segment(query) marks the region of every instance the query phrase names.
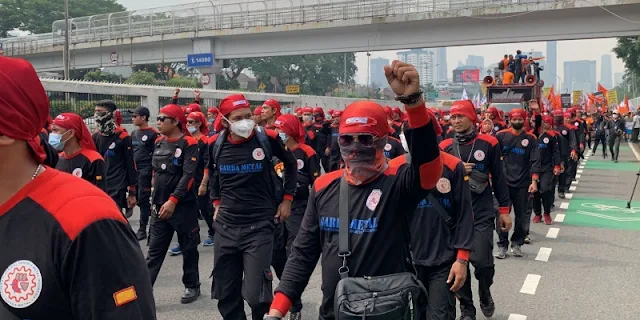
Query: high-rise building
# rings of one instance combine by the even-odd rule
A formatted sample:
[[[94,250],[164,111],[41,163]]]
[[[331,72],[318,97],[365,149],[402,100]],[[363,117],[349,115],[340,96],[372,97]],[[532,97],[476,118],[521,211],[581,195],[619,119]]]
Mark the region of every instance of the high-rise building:
[[[614,86],[617,87],[622,84],[623,80],[624,74],[623,72],[618,72],[614,73]]]
[[[437,77],[436,82],[447,82],[448,80],[447,65],[447,51],[446,47],[441,47],[443,48],[438,48],[436,49],[437,55],[436,63]]]
[[[469,54],[466,60],[466,66],[469,67],[473,67],[477,68],[481,70],[481,74],[483,72],[485,68],[484,63],[484,57],[480,56],[470,55]]]
[[[414,65],[416,68],[420,77],[420,85],[426,87],[429,83],[433,84],[435,79],[434,76],[435,71],[434,68],[434,52],[424,49],[414,49],[410,50],[397,52],[397,56],[398,60],[407,63]]]
[[[600,84],[603,86],[607,89],[609,89],[613,88],[612,73],[612,56],[607,54],[601,56],[601,75]]]
[[[370,75],[369,80],[369,86],[380,88],[386,88],[388,85],[384,71],[384,66],[389,64],[389,60],[384,58],[374,58],[370,60],[370,66],[369,71]]]
[[[579,61],[564,61],[564,89],[567,89],[571,91],[578,90],[582,90],[585,92],[594,92],[597,86],[596,73],[596,60],[583,60]]]
[[[542,62],[540,60],[541,66],[543,61],[544,61],[544,69],[541,73],[541,77],[545,83],[545,87],[551,87],[552,85],[556,88],[560,88],[560,83],[558,83],[557,72],[557,45],[556,41],[547,41],[546,46],[546,55]]]

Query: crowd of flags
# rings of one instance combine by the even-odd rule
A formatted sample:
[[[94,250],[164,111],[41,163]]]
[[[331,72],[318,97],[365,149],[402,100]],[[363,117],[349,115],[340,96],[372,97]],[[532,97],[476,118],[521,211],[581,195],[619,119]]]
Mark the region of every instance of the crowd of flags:
[[[590,113],[598,110],[602,112],[611,111],[608,109],[618,110],[622,115],[631,112],[636,112],[637,108],[629,99],[626,95],[618,104],[617,92],[608,90],[598,83],[596,91],[592,93],[581,91],[575,91],[570,94],[571,102],[571,106],[580,105],[582,109]],[[549,110],[563,109],[562,99],[562,94],[556,92],[553,85],[547,93],[543,94],[543,105]],[[487,103],[487,98],[485,94],[477,93],[470,99],[466,90],[467,89],[463,89],[461,100],[471,100],[476,108],[479,108]]]

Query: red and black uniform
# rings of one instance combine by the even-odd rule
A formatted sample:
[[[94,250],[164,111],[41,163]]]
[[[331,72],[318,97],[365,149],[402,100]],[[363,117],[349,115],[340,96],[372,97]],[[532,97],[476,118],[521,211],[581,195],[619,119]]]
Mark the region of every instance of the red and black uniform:
[[[409,116],[409,127],[404,131],[410,147],[412,163],[395,167],[388,166],[384,172],[368,183],[349,187],[350,242],[352,254],[348,257],[349,277],[386,275],[411,270],[411,262],[406,238],[409,227],[407,221],[424,195],[425,190],[433,188],[441,175],[442,167],[439,150],[436,144],[436,132],[433,116],[423,107],[407,108]],[[337,271],[344,261],[338,255],[339,207],[340,181],[346,170],[338,170],[318,177],[310,193],[308,205],[281,280],[276,292],[272,307],[284,313],[288,312],[290,304],[301,296],[321,254],[323,296],[318,317],[323,320],[334,319],[334,292],[341,275]],[[357,111],[357,107],[371,102],[355,102],[346,109],[343,118],[349,119],[349,107]],[[385,121],[386,115],[378,105],[380,113],[368,116]],[[388,134],[389,126],[385,123],[386,131],[382,135]],[[349,120],[341,120],[341,132],[343,123]]]
[[[106,166],[106,188],[107,192],[120,208],[127,208],[127,191],[132,192],[136,192],[137,176],[133,154],[132,140],[128,133],[121,128],[117,128],[113,134],[105,136],[98,132],[94,133],[92,137],[98,152],[104,158]]]
[[[152,164],[154,175],[154,187],[152,197],[152,203],[155,209],[151,217],[149,235],[149,250],[147,258],[147,263],[151,276],[152,283],[155,283],[173,236],[176,231],[183,258],[183,274],[182,281],[186,288],[195,289],[200,287],[198,266],[199,256],[197,249],[200,240],[196,199],[196,194],[194,182],[198,161],[198,143],[192,136],[184,135],[176,139],[170,139],[165,136],[160,136],[156,141]],[[165,220],[158,217],[161,208],[168,200],[176,204],[175,210],[172,216]],[[167,113],[164,108],[175,107],[176,111],[173,115],[182,123],[187,121],[179,118],[181,111],[177,105],[169,105],[161,109],[161,113]]]
[[[493,246],[493,235],[496,217],[494,203],[494,194],[498,204],[499,214],[509,214],[509,192],[504,175],[501,151],[499,142],[495,137],[487,135],[478,135],[476,129],[472,128],[472,133],[463,139],[459,136],[442,141],[440,147],[443,151],[456,157],[465,162],[474,164],[473,170],[469,177],[473,179],[474,187],[471,191],[471,195],[474,218],[474,228],[472,249],[469,261],[473,264],[475,277],[478,281],[478,287],[481,304],[489,304],[491,296],[490,291],[495,272],[494,258],[492,254]],[[471,286],[471,279],[469,275],[462,288],[458,291],[461,311],[462,315],[475,316],[476,310],[473,301]],[[469,117],[476,113],[469,108]]]
[[[155,149],[155,142],[159,135],[157,129],[150,127],[134,130],[131,135],[133,151],[133,155],[136,167],[137,175],[137,204],[140,209],[140,230],[145,230],[146,235],[146,229],[151,213],[151,204],[150,199],[151,195],[152,169],[152,163],[153,153]]]
[[[544,208],[545,215],[550,214],[552,205],[554,200],[554,195],[555,179],[554,170],[559,172],[561,160],[558,134],[552,130],[545,130],[538,137],[538,145],[540,160],[540,165],[538,191],[534,193],[533,206],[533,211],[536,216],[540,216]]]
[[[406,152],[403,147],[401,141],[392,136],[389,136],[387,142],[387,143],[384,148],[384,154],[387,159],[393,159],[397,157],[405,154]]]
[[[1,281],[3,285],[0,309],[0,319],[30,319],[35,320],[56,319],[147,320],[156,318],[155,303],[148,272],[144,264],[144,258],[137,241],[126,220],[110,198],[102,191],[81,179],[48,168],[24,187],[6,203],[0,206],[0,241],[5,249],[0,257],[0,269],[3,273]]]
[[[560,132],[559,140],[561,157],[565,170],[558,176],[558,192],[561,198],[564,198],[564,193],[568,190],[572,180],[570,173],[570,167],[575,163],[571,158],[571,154],[578,152],[578,144],[576,134],[576,130],[572,129],[574,127],[566,123],[562,123],[555,126],[555,131]],[[563,121],[561,117],[559,121]]]
[[[418,275],[428,292],[427,313],[431,319],[454,319],[456,315],[454,294],[450,289],[450,284],[446,283],[451,267],[457,258],[467,261],[472,247],[474,226],[471,195],[469,185],[464,166],[461,160],[447,153],[441,153],[443,168],[442,176],[431,193],[433,197],[446,212],[451,220],[451,225],[445,224],[445,218],[434,207],[433,203],[426,197],[420,201],[410,223],[411,245],[413,256]],[[401,156],[389,162],[391,166],[396,166],[406,161],[406,156]]]
[[[515,221],[513,233],[511,237],[511,242],[512,246],[523,246],[526,235],[528,220],[526,213],[530,196],[528,189],[533,180],[539,182],[540,162],[538,143],[536,136],[523,130],[519,133],[511,128],[500,131],[496,134],[496,138],[502,147],[502,154],[504,161],[504,168],[505,178],[509,188],[509,193],[515,216]],[[499,237],[498,246],[504,248],[509,247],[508,232],[498,231]]]
[[[273,297],[271,266],[275,225],[274,220],[278,207],[283,199],[292,201],[296,191],[297,175],[297,162],[293,153],[285,148],[276,131],[264,129],[260,127],[255,128],[246,139],[235,140],[223,130],[223,125],[217,121],[218,134],[211,137],[209,152],[209,168],[211,198],[218,209],[217,217],[213,224],[215,229],[214,242],[214,266],[212,292],[212,297],[218,300],[218,309],[224,319],[245,319],[243,297],[252,309],[252,319],[261,319],[268,310]],[[220,116],[226,116],[235,110],[249,108],[250,104],[243,95],[229,95],[220,104]],[[267,153],[283,162],[284,170],[284,182],[277,178],[272,160]],[[275,192],[282,183],[282,197]],[[221,143],[217,143],[221,134]]]
[[[50,167],[55,168],[57,164],[59,158],[58,153],[48,142],[48,136],[49,132],[43,128],[39,134],[40,143],[46,155],[46,157],[43,164],[44,164]]]
[[[55,168],[61,171],[66,172],[75,176],[83,179],[95,185],[102,190],[106,192],[105,168],[106,169],[104,160],[100,154],[93,150],[87,149],[81,149],[80,151],[72,155],[67,155],[63,153],[60,153],[58,162]]]
[[[315,138],[310,146],[313,147],[320,159],[323,168],[327,173],[329,170],[329,156],[326,156],[325,152],[327,148],[331,148],[332,136],[332,130],[329,122],[322,120],[317,120],[314,124],[309,127],[309,130],[313,131]]]

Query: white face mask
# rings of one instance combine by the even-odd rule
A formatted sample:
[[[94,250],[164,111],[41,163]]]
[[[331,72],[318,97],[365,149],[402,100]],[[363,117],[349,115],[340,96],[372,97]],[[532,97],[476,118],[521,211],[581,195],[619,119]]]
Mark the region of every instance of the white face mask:
[[[288,139],[288,137],[284,132],[280,132],[279,135],[280,139],[284,142],[282,143],[286,143]]]
[[[409,149],[407,141],[405,136],[404,133],[402,133],[398,136],[400,136],[401,143],[406,152],[409,152]]]
[[[618,114],[614,114],[612,115],[613,119],[617,119],[618,118]]]
[[[196,132],[197,128],[195,127],[188,127],[188,132],[189,130],[190,134],[194,134]]]
[[[252,119],[245,119],[237,121],[233,122],[230,122],[230,130],[235,134],[243,138],[248,138],[251,134],[255,126],[255,121]]]

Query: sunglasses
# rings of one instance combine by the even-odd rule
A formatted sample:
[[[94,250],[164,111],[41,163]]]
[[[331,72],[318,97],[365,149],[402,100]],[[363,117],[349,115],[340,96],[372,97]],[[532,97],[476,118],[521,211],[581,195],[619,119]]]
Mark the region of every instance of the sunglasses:
[[[358,142],[362,145],[366,147],[370,147],[374,145],[375,139],[373,135],[369,134],[350,135],[344,134],[345,135],[340,135],[338,141],[339,145],[344,147],[352,145],[353,143],[357,141]]]
[[[194,124],[197,122],[194,120],[187,120],[187,123],[190,124]]]
[[[163,122],[168,119],[174,119],[174,118],[166,116],[158,116],[157,119],[157,121]]]

